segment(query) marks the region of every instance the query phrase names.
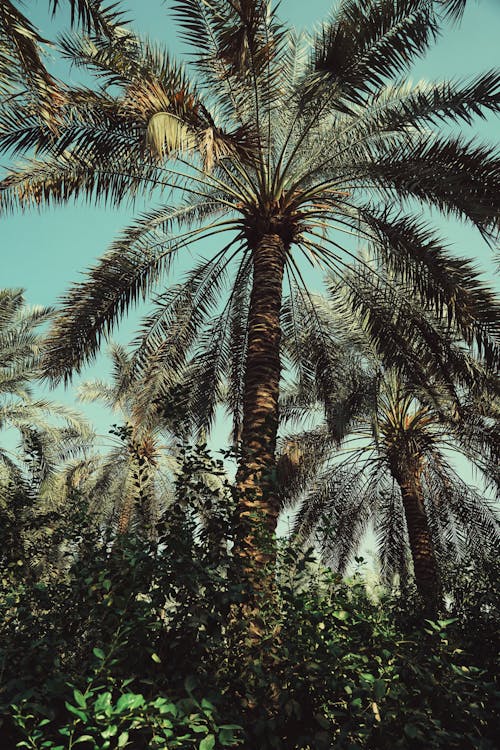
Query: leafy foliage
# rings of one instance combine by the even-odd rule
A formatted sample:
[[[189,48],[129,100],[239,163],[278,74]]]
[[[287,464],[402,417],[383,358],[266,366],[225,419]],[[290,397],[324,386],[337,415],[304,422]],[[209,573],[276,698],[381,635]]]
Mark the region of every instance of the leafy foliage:
[[[494,711],[498,700],[493,649],[482,650],[481,637],[493,637],[486,600],[483,619],[472,616],[476,606],[472,593],[455,604],[446,620],[422,622],[414,618],[409,602],[380,596],[372,602],[359,573],[348,582],[320,567],[314,557],[292,545],[282,544],[277,575],[277,599],[263,605],[261,615],[273,636],[261,648],[272,648],[274,666],[265,668],[266,661],[244,663],[236,657],[231,639],[231,611],[241,598],[241,587],[232,579],[228,507],[221,504],[219,487],[209,488],[197,479],[201,465],[207,466],[204,449],[188,450],[177,485],[177,503],[167,522],[161,526],[158,546],[131,536],[109,548],[80,509],[66,515],[65,536],[72,566],[44,583],[23,578],[21,567],[14,563],[7,578],[5,565],[0,596],[3,676],[0,691],[2,735],[8,747],[66,747],[70,741],[85,748],[154,747],[215,748],[253,746],[294,750],[361,747],[412,747],[419,744],[434,748],[494,747]],[[220,509],[209,528],[197,522],[192,509],[211,503]],[[254,699],[269,692],[269,684],[276,688],[271,704]],[[479,580],[473,588],[482,597]]]

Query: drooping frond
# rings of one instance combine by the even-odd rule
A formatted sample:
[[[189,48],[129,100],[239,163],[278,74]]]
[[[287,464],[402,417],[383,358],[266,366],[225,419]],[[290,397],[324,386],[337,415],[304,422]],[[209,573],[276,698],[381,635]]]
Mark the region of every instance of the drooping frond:
[[[408,537],[400,491],[393,481],[386,489],[380,492],[377,508],[375,532],[383,582],[390,587],[396,574],[405,582],[409,576],[409,564]]]
[[[88,33],[93,32],[96,34],[110,35],[115,29],[117,25],[125,23],[123,12],[119,10],[117,2],[104,5],[102,0],[67,0],[63,3],[59,0],[50,0],[49,4],[53,14],[57,12],[60,7],[68,1],[70,8],[70,13],[71,25],[80,25],[84,31]]]
[[[102,338],[110,334],[116,321],[134,304],[147,295],[157,282],[161,274],[170,265],[173,255],[187,243],[174,238],[171,243],[154,248],[149,251],[125,248],[117,241],[114,246],[89,273],[88,281],[77,283],[63,299],[63,309],[47,337],[47,348],[44,360],[44,368],[46,375],[55,380],[69,378],[73,370],[79,371],[83,363],[94,357],[99,348]]]
[[[212,259],[204,260],[188,274],[186,281],[173,287],[157,298],[153,311],[143,320],[142,329],[136,340],[133,368],[134,377],[139,378],[143,384],[136,402],[136,413],[141,415],[141,419],[146,419],[149,409],[156,399],[165,397],[170,389],[178,383],[180,375],[188,363],[192,348],[197,338],[202,338],[206,326],[210,327],[210,320],[218,304],[220,293],[227,283],[227,269],[236,252],[232,241]],[[197,379],[201,375],[208,354],[210,361],[214,355],[214,351],[203,354],[190,368],[191,374],[185,374],[192,386],[192,397],[196,402],[197,392],[202,400],[207,395],[199,393]],[[218,349],[216,345],[215,350],[216,361]],[[212,393],[208,398],[208,403],[213,397]]]
[[[353,316],[358,325],[365,333],[386,367],[395,369],[404,375],[405,380],[416,388],[427,392],[430,398],[437,399],[442,388],[458,403],[456,384],[461,382],[471,387],[477,379],[484,380],[484,372],[474,358],[470,356],[455,334],[450,331],[447,318],[440,320],[435,314],[428,311],[415,294],[407,286],[399,285],[393,280],[386,281],[380,276],[374,281],[371,272],[364,270],[345,277],[346,282],[339,297],[339,278],[334,278],[328,283],[336,301],[347,316]],[[497,357],[493,357],[491,364],[496,362]],[[346,306],[342,307],[342,298]]]
[[[467,142],[460,137],[436,138],[423,135],[411,139],[408,145],[402,145],[392,153],[380,154],[364,165],[359,165],[361,179],[376,184],[390,195],[392,191],[396,191],[400,200],[414,198],[424,204],[436,206],[445,214],[467,219],[486,235],[497,227],[500,202],[497,189],[500,172],[500,160],[495,150],[473,141]]]
[[[432,83],[422,81],[414,85],[407,83],[387,87],[377,91],[366,110],[360,110],[362,128],[366,131],[369,127],[394,131],[406,129],[411,126],[424,131],[430,124],[436,125],[442,122],[450,122],[471,124],[475,117],[485,118],[489,112],[497,113],[500,106],[500,75],[498,71],[493,70],[480,74],[469,82],[448,81]]]
[[[341,4],[331,20],[327,22],[316,38],[314,55],[311,64],[312,73],[310,85],[314,91],[319,89],[324,96],[330,96],[334,107],[349,111],[350,105],[362,102],[366,96],[381,87],[388,78],[395,78],[406,72],[412,63],[424,54],[437,36],[438,27],[433,15],[432,3],[425,0],[347,0]]]
[[[470,553],[481,556],[488,548],[494,551],[499,549],[500,543],[500,521],[498,517],[498,512],[493,502],[489,502],[472,487],[468,485],[444,462],[440,456],[436,455],[431,458],[425,472],[425,480],[428,488],[429,498],[438,511],[441,507],[446,509],[450,515],[449,530],[444,530],[445,534],[453,531],[452,522],[458,524],[461,529],[465,546]],[[448,537],[448,543],[453,540]]]
[[[442,10],[446,16],[452,20],[456,21],[460,20],[466,8],[467,0],[438,0],[439,4],[442,6]]]
[[[354,465],[349,458],[344,460],[326,469],[324,473],[319,475],[312,488],[303,498],[296,515],[294,525],[294,533],[305,540],[311,537],[315,539],[326,562],[330,563],[334,569],[343,572],[357,550],[377,500],[377,476],[366,470],[364,462],[359,466]]]
[[[375,250],[380,252],[386,268],[413,289],[417,289],[426,308],[432,306],[436,313],[458,329],[459,333],[468,344],[476,343],[480,354],[484,354],[490,362],[499,358],[496,350],[500,334],[498,327],[500,309],[495,295],[484,283],[470,261],[453,257],[444,247],[442,243],[422,221],[409,216],[390,214],[369,207],[360,209],[360,215],[374,234]]]
[[[335,439],[330,436],[327,429],[323,425],[295,435],[288,434],[279,439],[277,453],[277,479],[281,508],[293,508],[301,498],[302,494],[310,489],[317,477],[318,469],[324,462],[330,454],[335,443]],[[305,529],[307,524],[304,517]]]

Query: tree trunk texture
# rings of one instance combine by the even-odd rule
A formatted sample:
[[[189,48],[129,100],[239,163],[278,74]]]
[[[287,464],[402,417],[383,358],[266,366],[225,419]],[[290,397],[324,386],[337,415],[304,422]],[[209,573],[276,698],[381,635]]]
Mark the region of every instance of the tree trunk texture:
[[[401,490],[405,516],[409,537],[416,587],[428,612],[434,614],[439,605],[440,599],[440,582],[434,548],[425,510],[421,477],[421,466],[418,460],[408,460],[404,465],[400,455],[397,460],[392,461],[391,472]]]
[[[130,532],[133,516],[138,513],[146,536],[151,539],[154,535],[156,519],[156,511],[152,489],[151,470],[150,462],[143,452],[140,445],[132,443],[127,447],[130,457],[130,472],[129,489],[123,501],[119,517],[117,530],[118,536]]]
[[[128,533],[131,525],[134,508],[134,497],[128,494],[123,500],[119,516],[117,528],[117,535],[121,536]]]
[[[275,477],[275,453],[279,414],[278,406],[280,371],[280,314],[286,249],[283,241],[278,234],[267,234],[253,248],[253,281],[249,311],[247,352],[243,402],[243,422],[240,458],[236,481],[238,496],[235,554],[239,559],[242,573],[255,589],[259,589],[259,571],[274,563],[275,553],[272,538],[276,527],[279,510]]]

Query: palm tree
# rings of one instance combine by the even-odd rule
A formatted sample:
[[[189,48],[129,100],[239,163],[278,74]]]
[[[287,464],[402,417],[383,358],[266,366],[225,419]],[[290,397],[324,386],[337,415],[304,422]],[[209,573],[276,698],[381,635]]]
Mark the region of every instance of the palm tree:
[[[336,293],[331,300],[315,298],[313,315],[298,299],[294,301],[302,322],[302,339],[286,338],[284,348],[293,357],[302,357],[302,368],[308,363],[314,380],[290,391],[281,408],[284,418],[299,420],[315,406],[319,406],[314,426],[306,432],[283,438],[278,466],[283,505],[299,504],[294,531],[304,537],[317,536],[324,555],[342,572],[355,554],[369,522],[375,521],[383,575],[388,582],[396,572],[406,579],[411,558],[417,590],[431,611],[436,608],[440,595],[439,568],[468,554],[480,558],[487,547],[494,549],[500,539],[493,505],[459,477],[448,457],[450,450],[460,453],[480,470],[487,483],[499,487],[500,444],[494,426],[500,415],[498,381],[488,367],[471,356],[446,322],[408,298],[408,291],[379,277],[379,300],[368,311],[377,314],[378,326],[357,302],[364,289],[362,274],[352,272],[334,283]],[[317,342],[318,320],[342,331],[334,353]],[[405,343],[398,348],[397,332],[406,319]],[[392,293],[384,300],[383,291]]]
[[[43,338],[40,327],[51,319],[53,312],[50,308],[26,305],[22,290],[0,289],[0,431],[5,428],[16,431],[19,439],[18,449],[12,450],[0,445],[0,511],[5,560],[15,565],[24,560],[23,575],[30,576],[36,571],[46,573],[50,566],[47,556],[57,552],[51,535],[54,528],[55,518],[60,516],[65,497],[60,491],[61,472],[67,463],[85,453],[92,441],[92,432],[79,415],[51,401],[33,398],[32,389],[36,379],[40,374],[40,359],[43,347]]]
[[[191,51],[192,78],[167,53],[118,27],[108,36],[66,37],[62,52],[74,62],[98,73],[101,90],[68,90],[58,137],[23,110],[6,109],[0,121],[0,146],[24,150],[36,147],[39,157],[10,172],[0,185],[2,209],[63,202],[81,196],[116,204],[152,192],[161,203],[126,230],[86,278],[69,291],[49,338],[44,372],[55,380],[67,379],[97,352],[103,337],[131,305],[150,292],[171,267],[176,256],[192,247],[206,247],[208,238],[227,236],[216,252],[199,263],[183,283],[160,294],[142,329],[134,368],[157,389],[168,389],[170,372],[183,365],[197,344],[196,383],[210,386],[205,412],[211,419],[215,395],[229,378],[240,446],[237,485],[239,493],[236,552],[254,586],[258,586],[255,568],[273,560],[273,549],[265,541],[274,530],[280,508],[275,487],[275,453],[279,414],[281,315],[283,292],[294,280],[306,290],[300,261],[304,258],[338,270],[352,254],[352,233],[370,244],[384,263],[403,277],[417,279],[419,292],[430,307],[446,307],[452,320],[486,350],[491,350],[491,299],[467,263],[454,259],[420,218],[402,212],[402,203],[411,201],[472,222],[486,238],[497,228],[499,161],[491,149],[458,135],[441,135],[430,127],[441,121],[470,123],[474,115],[499,110],[498,73],[490,72],[467,83],[448,82],[414,86],[397,82],[436,39],[440,23],[433,0],[346,0],[313,37],[298,36],[281,24],[275,10],[260,0],[225,1],[177,0],[173,11]]]
[[[109,454],[96,457],[85,481],[85,495],[98,497],[101,508],[94,509],[100,516],[110,505],[112,514],[117,517],[116,529],[118,536],[130,532],[134,519],[142,527],[148,536],[154,536],[155,527],[161,514],[173,500],[173,475],[178,468],[176,444],[187,427],[185,414],[181,416],[180,405],[175,411],[164,408],[165,404],[157,402],[153,417],[146,422],[138,421],[134,408],[135,395],[138,384],[131,379],[132,358],[123,346],[113,344],[110,349],[113,380],[111,384],[99,380],[84,382],[79,389],[79,399],[84,402],[100,402],[121,417],[121,423],[114,426],[112,432],[118,439],[118,445]]]
[[[295,524],[296,533],[307,538],[315,534],[325,556],[341,573],[357,551],[369,521],[374,522],[383,576],[388,583],[396,572],[403,578],[408,578],[408,564],[411,559],[416,589],[430,611],[435,611],[441,596],[439,569],[447,564],[453,565],[468,555],[480,560],[487,549],[494,550],[500,541],[499,524],[494,505],[464,481],[452,467],[446,453],[450,446],[457,450],[437,414],[408,394],[394,374],[386,374],[377,406],[349,432],[339,455],[331,451],[323,462],[315,483],[301,500]]]
[[[51,320],[54,311],[50,308],[37,306],[30,307],[26,306],[22,290],[16,289],[1,289],[0,294],[0,429],[10,428],[17,431],[20,438],[22,454],[44,454],[45,458],[40,457],[37,472],[41,471],[41,463],[45,466],[44,472],[50,466],[48,456],[63,443],[67,443],[68,455],[74,441],[84,437],[90,438],[90,433],[79,415],[64,407],[51,401],[33,398],[32,385],[36,378],[40,376],[40,362],[43,349],[43,337],[38,328]],[[14,467],[11,452],[0,447],[0,460],[4,465]]]

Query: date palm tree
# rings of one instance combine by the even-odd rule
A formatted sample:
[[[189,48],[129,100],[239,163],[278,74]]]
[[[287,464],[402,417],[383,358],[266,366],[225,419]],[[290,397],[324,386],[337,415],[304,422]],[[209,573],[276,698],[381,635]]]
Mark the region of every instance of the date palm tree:
[[[1,289],[0,294],[0,522],[2,533],[4,559],[18,566],[24,560],[23,575],[30,576],[48,568],[47,551],[55,552],[55,546],[48,543],[61,507],[63,498],[59,489],[60,474],[67,462],[84,455],[92,441],[92,431],[78,414],[52,401],[32,396],[36,378],[40,376],[40,359],[43,348],[43,336],[40,328],[52,318],[53,310],[47,307],[26,305],[22,289]],[[10,446],[13,434],[17,435],[17,446]],[[4,429],[11,431],[4,441]]]
[[[181,407],[165,409],[165,405],[157,402],[154,412],[155,418],[144,423],[136,420],[134,408],[135,393],[139,384],[131,380],[131,356],[123,346],[113,344],[110,349],[113,380],[111,384],[100,380],[83,382],[79,389],[79,399],[84,402],[99,402],[119,416],[120,422],[112,431],[117,439],[117,444],[110,453],[96,457],[86,479],[86,495],[98,497],[101,507],[94,510],[102,517],[106,511],[116,518],[116,531],[118,535],[128,533],[134,524],[141,526],[148,536],[154,536],[154,529],[165,506],[172,502],[173,492],[173,474],[178,468],[176,443],[189,429],[185,415],[181,415]]]
[[[12,170],[0,185],[1,210],[65,202],[80,197],[117,203],[149,195],[160,203],[125,231],[86,278],[69,290],[49,338],[44,372],[55,380],[67,379],[97,353],[102,340],[132,303],[149,294],[167,274],[176,258],[192,247],[205,255],[183,283],[161,292],[141,331],[135,367],[157,389],[168,388],[168,372],[182,366],[197,345],[197,383],[211,383],[214,394],[224,377],[239,385],[231,393],[239,419],[240,456],[236,483],[239,493],[236,552],[256,586],[256,568],[274,560],[272,546],[264,542],[274,531],[280,507],[275,489],[275,453],[279,414],[281,315],[283,293],[294,281],[305,288],[302,259],[339,270],[353,254],[352,234],[369,243],[386,265],[409,277],[420,279],[420,291],[430,307],[447,307],[451,320],[473,334],[481,348],[490,351],[491,303],[468,264],[450,257],[439,238],[402,204],[429,206],[472,223],[488,241],[497,227],[499,161],[494,151],[455,132],[439,134],[438,123],[467,122],[499,107],[499,74],[491,71],[468,82],[440,82],[415,86],[400,82],[415,60],[424,55],[439,35],[441,4],[427,0],[345,0],[313,36],[299,36],[281,24],[275,8],[260,0],[175,1],[174,14],[190,50],[190,75],[163,50],[118,27],[108,36],[66,37],[61,46],[68,59],[97,73],[102,88],[68,90],[57,137],[24,110],[5,108],[0,121],[0,147],[25,152],[36,147],[37,157]],[[212,252],[210,242],[221,242]]]
[[[40,364],[43,348],[43,337],[40,327],[50,321],[54,313],[51,308],[39,306],[28,307],[25,303],[23,291],[18,289],[1,289],[0,294],[0,429],[10,429],[17,432],[21,446],[21,454],[36,454],[40,456],[37,462],[37,473],[40,479],[47,474],[50,462],[48,457],[56,446],[66,441],[69,455],[71,447],[79,438],[90,439],[90,432],[78,414],[52,401],[33,398],[33,382],[41,375]],[[16,471],[12,452],[0,446],[0,462]]]
[[[448,458],[446,451],[458,449],[437,414],[407,393],[399,380],[392,374],[387,374],[376,406],[369,417],[358,419],[346,437],[339,455],[332,451],[325,457],[315,483],[302,499],[296,519],[295,532],[304,538],[317,536],[324,558],[342,573],[357,550],[368,524],[374,522],[383,577],[389,583],[396,572],[404,579],[408,578],[410,560],[417,591],[429,610],[435,611],[442,595],[439,571],[446,564],[455,564],[469,555],[480,560],[487,550],[494,551],[500,542],[500,527],[494,504],[461,478]]]
[[[469,352],[446,321],[418,305],[409,288],[378,278],[378,299],[366,301],[364,310],[358,298],[364,292],[363,272],[346,274],[342,284],[333,279],[335,295],[330,299],[314,298],[314,317],[300,299],[294,301],[302,322],[302,340],[287,337],[283,346],[313,372],[312,382],[298,385],[282,402],[283,417],[299,420],[316,407],[316,419],[312,429],[281,439],[278,473],[284,505],[298,504],[294,533],[318,541],[324,555],[341,573],[353,557],[370,521],[375,527],[383,576],[389,582],[395,572],[407,579],[411,560],[416,587],[429,610],[436,610],[441,594],[439,568],[470,555],[480,559],[488,548],[494,551],[500,540],[498,522],[493,505],[453,469],[453,458],[460,454],[477,467],[489,486],[499,488],[500,443],[497,432],[500,392],[497,375]],[[335,353],[317,342],[318,320],[344,332],[338,337]],[[404,343],[399,345],[398,334],[405,319]]]

